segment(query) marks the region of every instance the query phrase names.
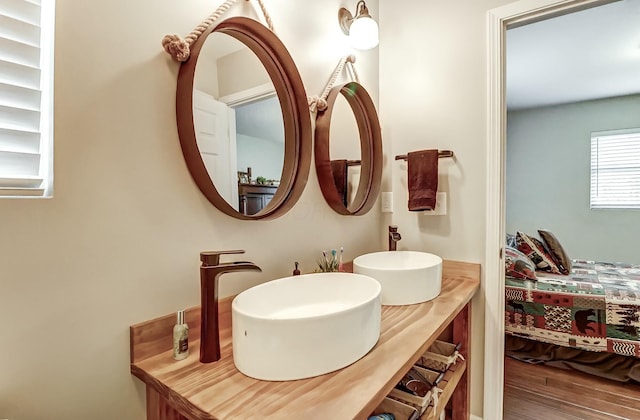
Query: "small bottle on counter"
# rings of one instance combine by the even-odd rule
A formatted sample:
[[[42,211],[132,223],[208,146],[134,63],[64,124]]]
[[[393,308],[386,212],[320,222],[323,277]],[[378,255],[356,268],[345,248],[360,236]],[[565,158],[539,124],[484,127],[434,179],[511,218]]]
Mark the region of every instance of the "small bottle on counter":
[[[184,310],[177,311],[177,319],[176,324],[173,329],[173,356],[175,360],[182,360],[186,358],[189,354],[188,343],[188,332],[189,328],[185,321],[185,314]]]
[[[293,271],[293,274],[294,276],[299,275],[301,274],[299,268],[299,264],[300,263],[296,262],[294,263],[295,267]]]

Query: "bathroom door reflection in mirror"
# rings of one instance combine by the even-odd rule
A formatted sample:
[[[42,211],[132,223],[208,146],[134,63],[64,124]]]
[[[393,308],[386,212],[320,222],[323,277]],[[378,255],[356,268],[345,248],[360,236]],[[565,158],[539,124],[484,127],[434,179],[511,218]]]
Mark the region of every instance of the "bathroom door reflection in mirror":
[[[215,32],[209,35],[200,53],[195,73],[193,96],[193,116],[198,148],[208,173],[219,194],[235,209],[244,214],[251,215],[258,212],[268,204],[279,184],[284,162],[284,128],[282,112],[274,86],[266,70],[258,58],[245,44],[226,34]]]

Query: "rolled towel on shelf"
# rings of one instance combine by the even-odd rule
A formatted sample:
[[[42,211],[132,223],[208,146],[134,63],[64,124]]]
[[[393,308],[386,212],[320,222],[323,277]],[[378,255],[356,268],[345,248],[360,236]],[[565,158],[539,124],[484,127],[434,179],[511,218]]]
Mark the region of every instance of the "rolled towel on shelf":
[[[417,211],[434,210],[436,206],[436,200],[438,185],[438,163],[439,153],[437,149],[430,149],[411,152],[407,153],[407,169],[408,191],[409,196],[408,201],[408,207],[409,211]]]

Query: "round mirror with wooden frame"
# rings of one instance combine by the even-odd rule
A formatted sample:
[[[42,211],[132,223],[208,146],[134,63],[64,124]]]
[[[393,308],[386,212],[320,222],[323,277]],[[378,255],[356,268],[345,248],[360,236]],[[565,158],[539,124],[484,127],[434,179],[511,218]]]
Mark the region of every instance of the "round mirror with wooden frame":
[[[198,39],[191,44],[190,58],[181,64],[178,79],[176,106],[178,132],[182,150],[188,169],[196,184],[208,200],[218,209],[228,215],[239,219],[250,220],[266,219],[279,217],[292,208],[299,198],[307,182],[311,161],[311,123],[306,94],[303,83],[293,60],[284,45],[274,33],[257,21],[242,17],[233,17],[208,27]],[[281,110],[284,130],[284,159],[281,176],[277,188],[271,188],[270,201],[255,214],[248,214],[233,206],[220,194],[209,174],[198,145],[194,123],[194,78],[199,55],[204,43],[213,32],[226,34],[245,44],[257,57],[264,67],[274,87]]]
[[[382,139],[380,125],[375,107],[370,96],[363,86],[355,82],[350,82],[332,88],[326,100],[327,108],[323,111],[319,111],[316,118],[315,141],[315,164],[319,182],[323,196],[332,209],[341,215],[361,215],[367,213],[375,203],[380,190],[382,170]],[[349,177],[348,171],[351,161],[335,159],[332,160],[330,152],[331,132],[331,120],[336,101],[339,95],[345,98],[353,112],[358,129],[360,141],[360,162],[353,162],[360,165],[360,178],[356,190],[350,194],[346,187],[341,186],[346,184],[345,179]]]

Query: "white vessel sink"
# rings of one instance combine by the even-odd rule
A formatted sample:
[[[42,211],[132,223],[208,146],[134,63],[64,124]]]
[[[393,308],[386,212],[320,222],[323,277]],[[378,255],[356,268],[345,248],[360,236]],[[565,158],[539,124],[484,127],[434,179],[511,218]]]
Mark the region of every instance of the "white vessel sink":
[[[369,276],[347,273],[318,273],[282,278],[255,286],[239,294],[232,302],[232,334],[234,363],[240,372],[255,379],[275,381],[295,380],[321,375],[346,367],[366,355],[378,341],[381,321],[380,284]]]
[[[382,286],[382,305],[406,305],[419,303],[431,300],[438,296],[441,290],[442,274],[442,259],[438,256],[429,253],[410,251],[385,251],[361,255],[353,260],[353,272],[374,277]]]

